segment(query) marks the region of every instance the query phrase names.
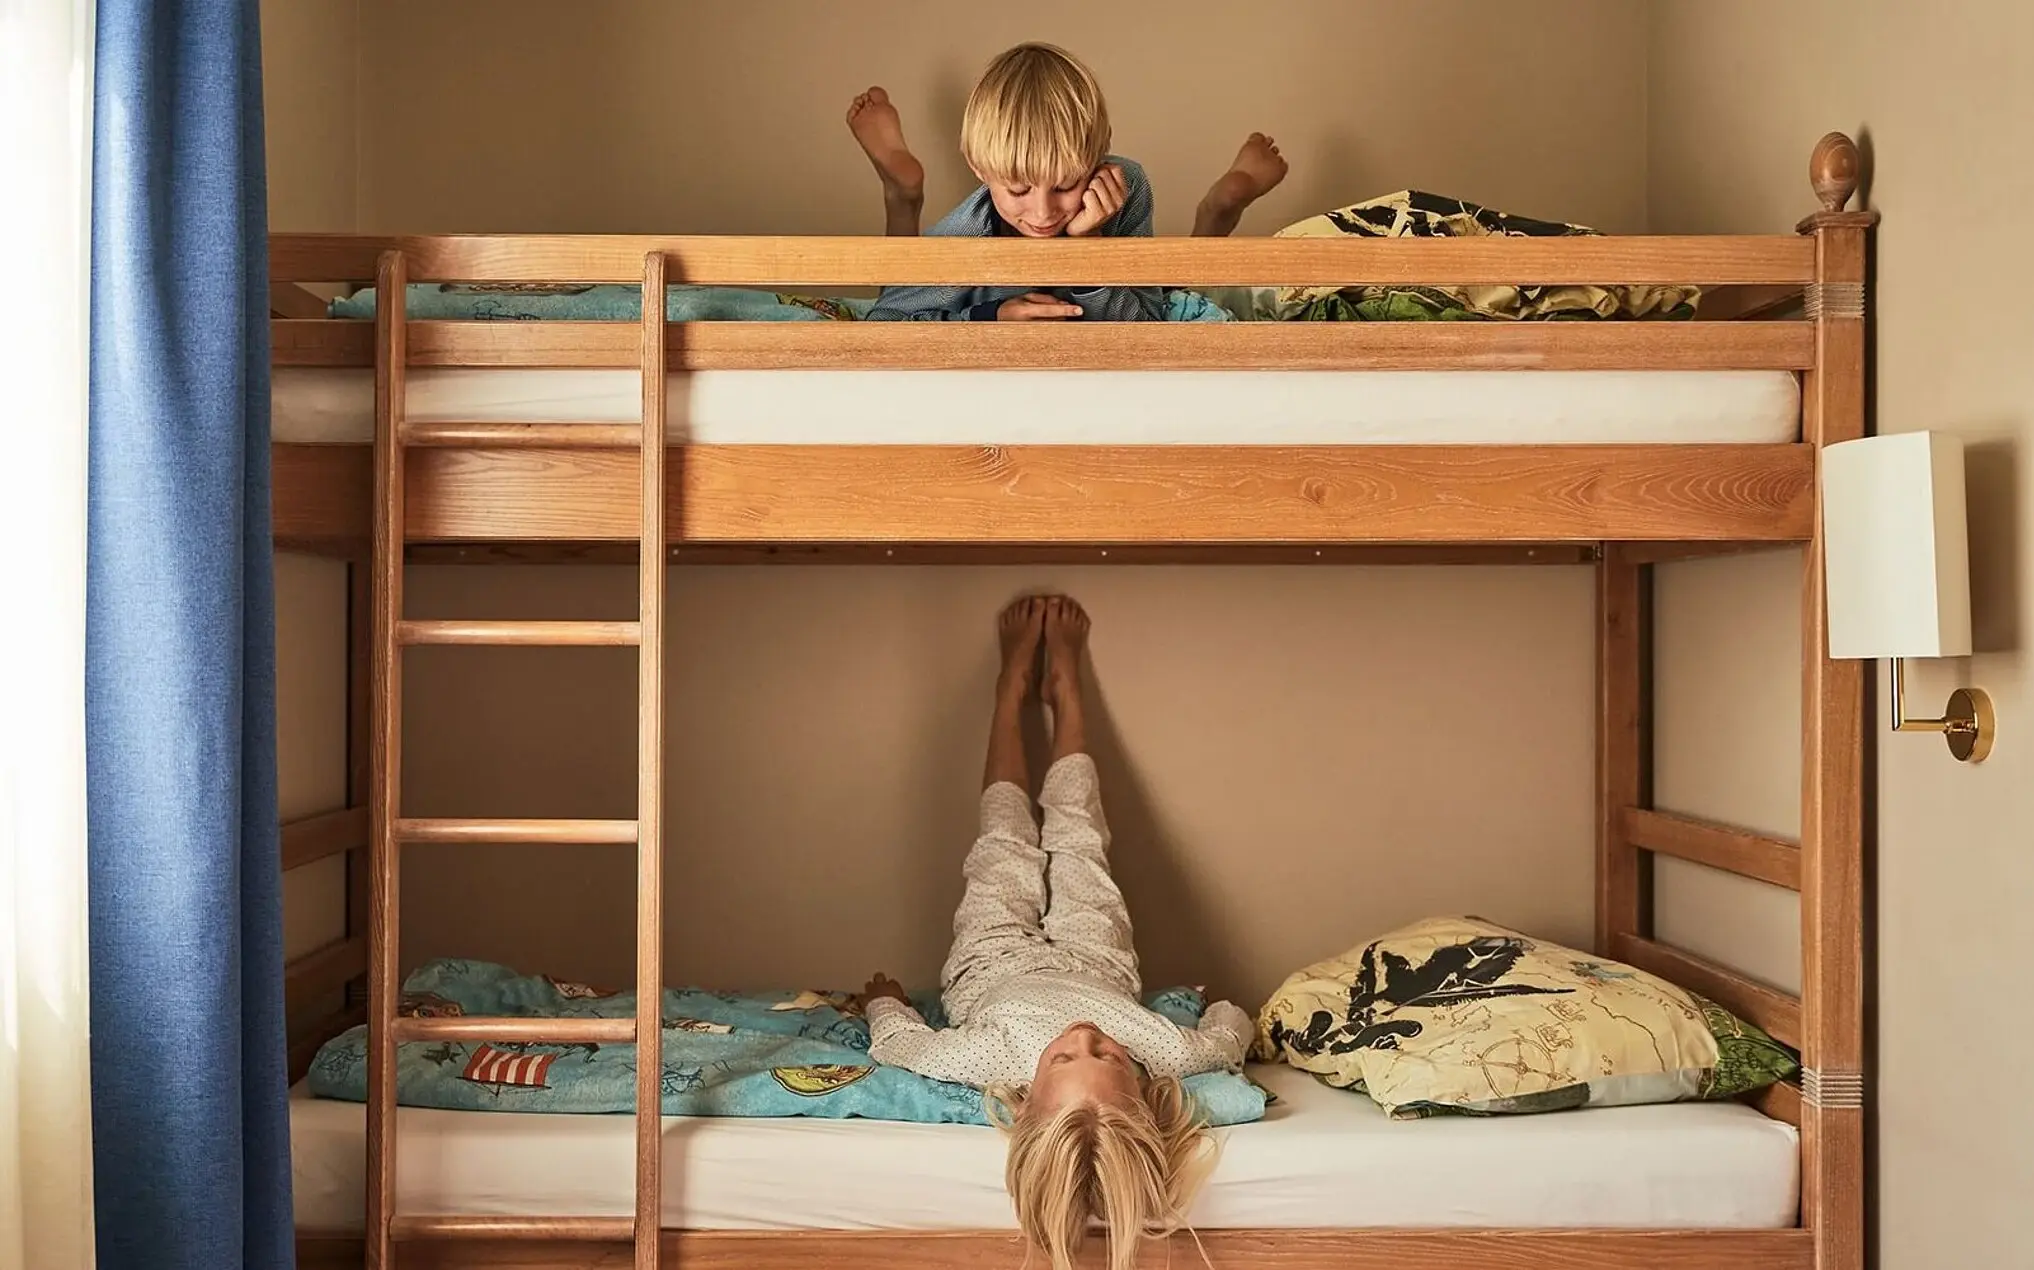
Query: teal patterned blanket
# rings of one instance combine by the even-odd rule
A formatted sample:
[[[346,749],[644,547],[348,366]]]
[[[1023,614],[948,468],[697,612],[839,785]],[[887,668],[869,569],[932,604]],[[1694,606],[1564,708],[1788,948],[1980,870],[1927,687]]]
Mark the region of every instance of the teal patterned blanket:
[[[864,1118],[932,1123],[986,1123],[980,1091],[875,1063],[868,1057],[869,1031],[848,993],[811,990],[752,995],[666,988],[663,1006],[663,1112],[687,1116]],[[636,1073],[634,1044],[406,1043],[398,1048],[398,1103],[446,1109],[558,1113],[621,1113],[633,1111]],[[634,990],[604,991],[479,961],[448,959],[427,963],[407,977],[401,1011],[415,1016],[634,1017]],[[309,1090],[317,1096],[354,1101],[365,1100],[367,1041],[365,1026],[349,1029],[320,1048],[309,1073]],[[1225,1125],[1261,1119],[1269,1095],[1243,1075],[1216,1072],[1189,1078],[1184,1086],[1210,1125]],[[1192,988],[1174,988],[1148,996],[1146,1005],[1185,1026],[1194,1026],[1207,1002]],[[919,995],[913,1002],[935,1027],[945,1022],[936,996]]]
[[[406,288],[406,317],[413,320],[585,321],[639,321],[641,287],[627,284],[573,285],[535,284],[453,284],[411,283]],[[874,299],[807,297],[746,288],[675,285],[666,288],[667,321],[859,321],[873,304]],[[1187,290],[1168,292],[1167,321],[1226,321],[1231,315],[1202,295]],[[328,315],[336,319],[372,319],[376,310],[373,287],[329,302]]]

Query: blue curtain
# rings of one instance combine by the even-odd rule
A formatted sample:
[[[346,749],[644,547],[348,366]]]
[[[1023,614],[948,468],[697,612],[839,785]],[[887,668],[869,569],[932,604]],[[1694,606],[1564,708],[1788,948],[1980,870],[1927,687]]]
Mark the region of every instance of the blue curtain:
[[[100,1270],[266,1270],[293,1265],[275,764],[265,183],[257,0],[98,0],[92,244],[87,677],[92,1098]]]

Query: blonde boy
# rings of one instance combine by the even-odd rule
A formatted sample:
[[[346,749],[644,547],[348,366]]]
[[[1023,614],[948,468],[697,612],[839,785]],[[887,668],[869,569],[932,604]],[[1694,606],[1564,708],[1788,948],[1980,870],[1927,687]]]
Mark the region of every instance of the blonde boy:
[[[1134,161],[1109,153],[1112,132],[1105,97],[1093,73],[1074,56],[1052,45],[1027,43],[1006,51],[991,62],[967,100],[962,123],[961,150],[981,187],[926,232],[930,236],[1151,237],[1153,194],[1143,169]],[[877,320],[1162,320],[1166,301],[1158,288],[1031,289],[1020,287],[910,287],[887,288],[868,317]],[[898,114],[883,88],[872,88],[852,103],[847,122],[883,181],[887,232],[894,236],[917,235],[923,199],[923,167],[905,143]],[[1252,133],[1229,171],[1209,189],[1196,214],[1195,236],[1225,236],[1234,229],[1244,209],[1283,178],[1287,167],[1271,138]]]

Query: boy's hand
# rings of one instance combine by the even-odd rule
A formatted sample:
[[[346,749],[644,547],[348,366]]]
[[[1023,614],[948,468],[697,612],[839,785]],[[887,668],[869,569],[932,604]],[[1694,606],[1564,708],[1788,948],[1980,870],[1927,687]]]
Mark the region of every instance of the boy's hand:
[[[865,1014],[870,1001],[881,998],[889,998],[908,1005],[909,1003],[902,987],[898,982],[879,972],[872,977],[857,1000]]]
[[[1067,303],[1047,293],[1033,292],[1003,302],[997,309],[997,321],[1027,321],[1060,320],[1083,317],[1083,310],[1076,305]]]
[[[1127,186],[1120,167],[1110,163],[1101,168],[1091,180],[1084,192],[1082,208],[1068,224],[1065,233],[1070,237],[1092,236],[1121,210],[1127,198]]]

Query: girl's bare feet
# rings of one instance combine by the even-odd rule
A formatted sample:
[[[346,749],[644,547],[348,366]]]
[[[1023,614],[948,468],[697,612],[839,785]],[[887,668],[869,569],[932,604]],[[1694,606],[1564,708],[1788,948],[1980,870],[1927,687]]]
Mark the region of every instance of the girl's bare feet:
[[[1020,703],[1033,696],[1038,672],[1038,658],[1047,601],[1037,597],[1027,597],[1012,602],[999,617],[998,630],[1002,656],[997,692],[999,702],[1007,700]]]
[[[1044,600],[1045,677],[1041,695],[1052,708],[1054,760],[1086,751],[1081,661],[1092,622],[1079,604],[1070,597],[1056,596]]]
[[[1193,236],[1225,237],[1235,230],[1244,211],[1253,203],[1278,185],[1287,174],[1288,164],[1280,153],[1275,140],[1261,133],[1252,133],[1238,152],[1230,170],[1212,185],[1197,208]]]
[[[1016,600],[1003,611],[997,624],[1002,657],[984,772],[984,789],[1004,782],[1028,790],[1028,772],[1023,740],[1022,715],[1036,687],[1045,607],[1045,601],[1034,597]]]
[[[846,114],[847,124],[882,180],[886,212],[886,232],[892,236],[915,236],[923,203],[924,168],[905,143],[899,114],[884,89],[873,86],[853,100]]]

